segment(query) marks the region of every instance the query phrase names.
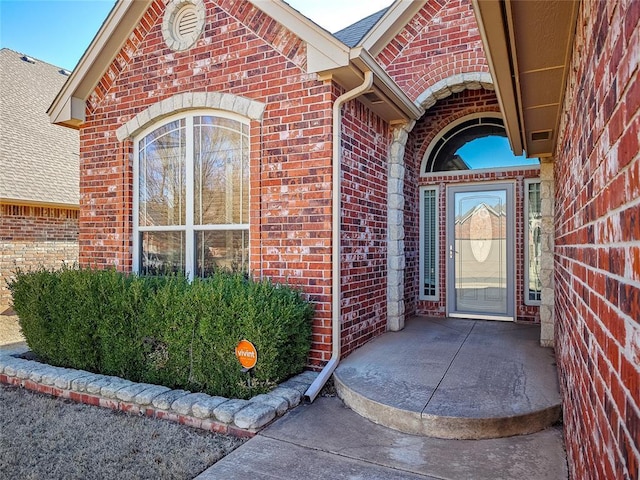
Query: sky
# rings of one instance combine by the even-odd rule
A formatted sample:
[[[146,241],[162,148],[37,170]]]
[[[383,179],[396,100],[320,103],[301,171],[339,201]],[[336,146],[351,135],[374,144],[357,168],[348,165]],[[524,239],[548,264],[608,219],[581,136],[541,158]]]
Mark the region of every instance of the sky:
[[[538,165],[540,161],[536,158],[527,158],[523,155],[519,156],[515,156],[510,147],[507,137],[492,135],[490,136],[477,138],[467,143],[456,151],[456,154],[460,156],[472,169],[495,168],[497,166],[503,167],[521,165]]]
[[[89,45],[113,6],[115,0],[0,0],[0,48],[7,48],[68,70],[73,69]],[[391,4],[393,0],[289,0],[288,3],[328,31],[335,32]]]

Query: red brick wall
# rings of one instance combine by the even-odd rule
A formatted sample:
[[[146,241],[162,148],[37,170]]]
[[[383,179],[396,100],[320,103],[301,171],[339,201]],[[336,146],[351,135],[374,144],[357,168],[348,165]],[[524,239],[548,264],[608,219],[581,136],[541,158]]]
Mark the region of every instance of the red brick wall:
[[[316,304],[313,347],[309,362],[316,366],[328,360],[331,352],[330,320],[331,284],[331,105],[337,94],[330,82],[318,82],[316,76],[305,74],[305,44],[287,30],[246,1],[206,1],[207,19],[203,35],[189,51],[173,52],[164,45],[161,29],[163,1],[154,2],[113,62],[88,102],[87,120],[81,131],[81,205],[80,260],[82,264],[100,267],[114,265],[123,270],[131,270],[132,230],[132,141],[118,142],[114,131],[142,110],[170,96],[187,91],[227,92],[264,102],[266,107],[262,122],[251,122],[250,267],[255,275],[264,275],[301,286]]]
[[[565,437],[571,475],[575,479],[639,478],[640,458],[640,186],[639,138],[640,134],[640,86],[638,68],[640,57],[640,1],[581,2],[555,165],[556,203],[555,307],[556,325],[556,348],[563,396]]]
[[[405,243],[407,258],[405,283],[407,314],[418,313],[444,317],[446,310],[446,250],[440,247],[439,260],[439,301],[419,301],[419,211],[419,186],[435,185],[439,187],[438,195],[440,216],[439,221],[439,245],[446,245],[446,188],[448,184],[503,180],[515,180],[516,240],[516,263],[515,267],[516,283],[516,316],[519,321],[539,321],[539,307],[524,305],[524,219],[521,212],[524,212],[524,179],[539,178],[539,170],[513,168],[505,171],[486,173],[468,172],[437,174],[420,177],[420,171],[423,157],[430,143],[440,132],[454,121],[472,114],[484,112],[500,112],[495,92],[480,89],[463,91],[438,102],[435,106],[428,110],[412,130],[405,154],[406,169],[405,188],[406,199],[405,230]]]
[[[344,106],[342,140],[342,243],[341,268],[343,281],[342,286],[342,351],[344,356],[386,330],[387,316],[387,181],[388,175],[387,154],[391,139],[388,125],[370,112],[359,101],[351,101]]]
[[[476,20],[469,0],[429,0],[425,5],[407,25],[383,50],[376,59],[384,66],[388,73],[407,94],[413,101],[428,88],[437,82],[453,75],[471,72],[489,72]]]
[[[10,279],[14,270],[18,267],[24,270],[33,269],[43,266],[47,268],[59,268],[63,262],[70,264],[78,261],[78,213],[77,209],[53,208],[6,204],[1,204],[0,209],[0,275],[0,308],[6,307],[11,302],[11,296],[5,280]]]

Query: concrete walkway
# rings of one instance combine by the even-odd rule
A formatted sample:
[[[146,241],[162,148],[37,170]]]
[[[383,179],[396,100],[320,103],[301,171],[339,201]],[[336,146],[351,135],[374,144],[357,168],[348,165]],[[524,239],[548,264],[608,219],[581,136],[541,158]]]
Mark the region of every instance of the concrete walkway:
[[[409,319],[403,331],[386,333],[363,346],[341,362],[335,373],[338,394],[350,408],[377,423],[409,433],[443,438],[464,439],[495,438],[534,433],[552,425],[560,419],[561,403],[553,350],[539,346],[540,325],[527,325],[505,322],[415,317]]]
[[[280,419],[199,476],[199,480],[253,478],[258,479],[384,479],[565,480],[568,475],[561,427],[553,426],[560,413],[560,403],[553,351],[539,347],[539,327],[512,323],[443,319],[412,318],[402,332],[388,333],[372,341],[342,361],[335,375],[337,389],[350,406],[375,421],[370,421],[349,408],[338,398],[319,397],[313,404],[300,406]],[[430,432],[457,438],[485,438],[478,440],[436,439]]]
[[[445,440],[406,434],[372,423],[349,409],[337,398],[320,397],[313,404],[301,406],[290,412],[243,445],[198,476],[196,480],[233,479],[336,479],[387,480],[401,479],[550,480],[564,480],[568,477],[561,428],[555,427],[530,435],[488,440]]]

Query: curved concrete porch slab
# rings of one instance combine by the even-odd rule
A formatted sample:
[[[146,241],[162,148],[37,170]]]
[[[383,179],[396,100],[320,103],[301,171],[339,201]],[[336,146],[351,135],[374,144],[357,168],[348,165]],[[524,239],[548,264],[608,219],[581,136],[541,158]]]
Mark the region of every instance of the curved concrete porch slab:
[[[353,353],[340,364],[334,375],[338,394],[351,409],[376,423],[408,433],[450,439],[468,439],[497,438],[536,432],[548,427],[560,419],[561,404],[553,350],[539,346],[540,326],[486,321],[416,317],[409,320],[403,331],[386,333]]]

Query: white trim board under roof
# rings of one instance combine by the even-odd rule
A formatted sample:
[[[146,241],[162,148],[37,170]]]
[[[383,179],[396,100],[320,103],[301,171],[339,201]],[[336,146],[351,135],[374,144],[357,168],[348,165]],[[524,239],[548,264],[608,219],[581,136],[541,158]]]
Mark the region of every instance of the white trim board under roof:
[[[358,46],[362,46],[371,53],[374,57],[378,55],[391,40],[396,36],[427,2],[427,0],[395,0],[385,13],[379,20],[366,34],[360,41]]]
[[[505,118],[505,126],[513,149],[517,156],[525,149],[528,157],[548,157],[553,155],[557,139],[564,92],[567,78],[579,4],[580,0],[535,0],[525,1],[503,0],[472,0],[501,109]]]
[[[307,65],[309,73],[318,73],[321,77],[333,79],[348,90],[362,83],[365,71],[372,71],[374,75],[374,84],[370,93],[360,98],[370,109],[391,123],[405,123],[419,118],[424,111],[421,107],[416,106],[366,50],[362,47],[350,48],[286,3],[280,0],[248,0],[255,6],[290,30],[307,44]],[[397,0],[391,8],[401,4],[405,10],[411,2],[407,0]],[[384,21],[386,14],[379,21]]]
[[[50,116],[51,122],[78,129],[85,120],[85,103],[111,63],[123,46],[128,37],[151,4],[152,0],[118,0],[61,90],[56,97],[47,112]]]
[[[325,78],[333,78],[347,89],[361,83],[365,69],[374,71],[375,79],[369,102],[365,96],[362,100],[374,111],[390,123],[408,122],[421,116],[423,110],[411,101],[364,48],[351,49],[320,27],[281,0],[249,0],[254,6],[273,18],[307,43],[307,65],[310,73],[316,73]],[[85,122],[85,109],[87,100],[113,60],[124,45],[127,39],[153,1],[150,0],[118,0],[85,53],[48,110],[51,122],[77,129]],[[407,9],[412,2],[397,0],[390,10],[397,4]],[[386,15],[380,21],[385,21]]]

